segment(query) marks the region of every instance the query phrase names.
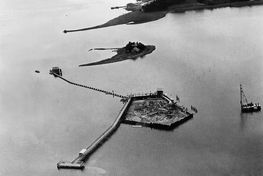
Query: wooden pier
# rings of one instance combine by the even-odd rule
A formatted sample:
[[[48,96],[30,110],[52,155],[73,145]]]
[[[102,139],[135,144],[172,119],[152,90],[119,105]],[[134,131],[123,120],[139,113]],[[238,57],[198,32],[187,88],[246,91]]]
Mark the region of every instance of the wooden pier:
[[[123,117],[124,117],[127,110],[128,109],[131,102],[131,98],[129,98],[127,102],[124,105],[122,109],[117,117],[111,126],[102,134],[89,146],[85,149],[81,150],[81,151],[79,154],[73,161],[69,162],[61,161],[57,163],[57,168],[60,169],[62,168],[67,169],[84,169],[85,167],[84,162],[88,159],[90,155],[94,152],[115,132],[119,126],[121,122]]]
[[[54,75],[54,77],[59,78],[68,83],[76,86],[85,88],[96,91],[104,93],[107,95],[112,95],[114,97],[118,97],[123,99],[127,99],[129,97],[122,95],[118,94],[113,91],[112,92],[96,88],[89,86],[84,85],[72,82],[73,81],[70,81],[67,79],[63,77],[62,76],[62,72],[60,76],[60,74],[58,74],[52,70],[50,70],[50,74]]]

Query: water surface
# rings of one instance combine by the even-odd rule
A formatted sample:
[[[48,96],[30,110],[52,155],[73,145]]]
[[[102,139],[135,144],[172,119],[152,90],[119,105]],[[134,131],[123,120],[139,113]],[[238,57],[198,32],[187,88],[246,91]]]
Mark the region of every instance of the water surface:
[[[142,175],[163,175],[172,176],[176,175],[197,176],[209,175],[258,176],[263,174],[262,166],[263,160],[263,121],[262,112],[244,115],[240,115],[239,94],[239,84],[243,83],[246,95],[255,101],[263,104],[263,36],[263,7],[230,8],[173,14],[169,13],[162,19],[152,22],[136,25],[122,25],[65,35],[62,31],[67,28],[75,28],[99,25],[127,12],[121,10],[111,11],[110,7],[127,3],[115,0],[110,2],[92,0],[88,2],[83,0],[74,1],[70,0],[41,1],[29,0],[21,2],[4,0],[0,5],[0,109],[0,146],[1,164],[0,175],[12,176],[17,175],[119,175],[125,176]],[[85,171],[67,170],[56,170],[56,163],[61,160],[72,160],[80,150],[88,145],[109,126],[116,117],[122,105],[118,99],[88,90],[72,86],[50,76],[47,71],[53,66],[61,66],[65,77],[77,82],[123,94],[153,91],[160,87],[172,97],[179,95],[182,103],[188,106],[193,105],[197,107],[199,112],[194,118],[171,132],[152,130],[148,128],[133,128],[125,124],[88,160]],[[107,53],[89,53],[88,49],[101,46],[122,46],[129,41],[138,41],[155,45],[157,49],[148,58],[88,68],[79,68],[77,64],[107,58]],[[35,73],[35,69],[40,70],[39,74]]]

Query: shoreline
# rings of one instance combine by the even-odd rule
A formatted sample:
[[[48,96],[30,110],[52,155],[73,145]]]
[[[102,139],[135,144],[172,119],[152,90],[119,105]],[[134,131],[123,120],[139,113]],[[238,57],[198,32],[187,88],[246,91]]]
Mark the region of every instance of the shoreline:
[[[236,2],[228,3],[216,4],[210,5],[196,2],[194,3],[189,3],[177,5],[171,6],[168,11],[172,13],[179,13],[188,11],[201,10],[206,10],[206,9],[210,10],[219,8],[230,7],[247,7],[254,6],[263,5],[263,0],[259,0],[261,1],[254,1]]]

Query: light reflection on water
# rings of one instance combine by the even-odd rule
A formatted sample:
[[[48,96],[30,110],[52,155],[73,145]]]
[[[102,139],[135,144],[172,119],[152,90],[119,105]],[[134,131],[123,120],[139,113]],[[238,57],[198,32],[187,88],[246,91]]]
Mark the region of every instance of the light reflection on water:
[[[263,102],[262,52],[263,40],[261,33],[263,29],[262,7],[233,9],[227,8],[211,11],[191,12],[180,14],[170,14],[158,21],[132,26],[123,25],[66,35],[62,33],[63,29],[96,25],[121,15],[124,11],[108,11],[113,2],[95,1],[82,7],[83,1],[65,3],[60,0],[46,4],[40,3],[22,4],[18,2],[11,4],[6,3],[2,12],[0,22],[5,27],[0,29],[0,88],[1,104],[0,133],[1,163],[0,175],[165,175],[262,175],[263,125],[262,112],[241,116],[239,104],[239,83],[244,84],[247,96],[256,102]],[[65,77],[77,82],[108,90],[113,90],[122,94],[153,91],[160,87],[166,92],[174,97],[178,93],[183,104],[197,106],[199,112],[194,118],[171,132],[167,132],[145,128],[133,128],[125,124],[90,158],[85,171],[57,171],[56,164],[58,160],[72,160],[82,148],[88,145],[110,125],[117,115],[122,105],[118,99],[84,89],[70,86],[48,75],[48,70],[55,65],[62,67]],[[104,52],[90,57],[88,49],[101,46],[122,46],[129,41],[139,41],[156,46],[156,51],[142,60],[131,61],[91,68],[78,68],[77,64],[91,60],[98,60],[108,57]],[[36,69],[40,70],[40,74],[34,73]],[[21,12],[22,6],[27,12]]]

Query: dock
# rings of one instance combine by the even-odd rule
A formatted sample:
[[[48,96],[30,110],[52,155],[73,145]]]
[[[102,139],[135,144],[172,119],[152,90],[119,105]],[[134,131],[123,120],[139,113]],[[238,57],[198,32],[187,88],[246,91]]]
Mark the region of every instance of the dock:
[[[124,104],[117,117],[111,125],[93,142],[86,148],[82,149],[74,160],[70,161],[61,161],[57,163],[57,168],[60,169],[81,169],[81,170],[85,168],[85,163],[89,158],[104,142],[108,140],[113,133],[117,130],[121,123],[129,124],[135,127],[142,127],[142,126],[165,130],[170,130],[192,118],[193,114],[188,111],[185,107],[179,105],[175,101],[164,94],[162,90],[158,90],[154,93],[135,95],[133,94],[125,96],[108,91],[72,82],[62,77],[62,71],[59,67],[54,67],[50,70],[50,74],[72,85],[85,88],[99,92],[105,93],[107,95],[112,95],[121,99]]]
[[[72,161],[71,162],[61,161],[57,163],[57,168],[60,169],[62,168],[67,169],[84,169],[85,167],[85,161],[89,158],[91,154],[97,150],[110,136],[116,131],[119,126],[121,122],[123,117],[124,117],[127,110],[128,109],[132,99],[130,97],[127,102],[124,105],[119,114],[111,126],[103,133],[89,146],[85,149],[81,150],[81,151],[77,157]]]

